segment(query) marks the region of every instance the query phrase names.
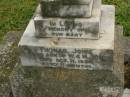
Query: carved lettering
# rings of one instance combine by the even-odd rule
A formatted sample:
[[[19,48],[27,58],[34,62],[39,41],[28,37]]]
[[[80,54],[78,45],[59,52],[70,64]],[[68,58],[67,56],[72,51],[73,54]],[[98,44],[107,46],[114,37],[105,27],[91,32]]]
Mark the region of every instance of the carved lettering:
[[[97,62],[98,60],[99,59],[97,54],[95,55],[93,52],[93,50],[79,49],[71,49],[67,48],[69,49],[61,48],[41,48],[36,51],[34,52],[36,52],[38,57],[39,57],[41,64],[45,65],[49,64],[49,66],[53,67],[57,66],[60,67],[75,68],[86,68],[91,69],[96,66],[93,65],[95,64],[90,64],[90,63],[94,63],[95,61],[93,62],[93,58],[95,58],[95,56],[97,56]]]

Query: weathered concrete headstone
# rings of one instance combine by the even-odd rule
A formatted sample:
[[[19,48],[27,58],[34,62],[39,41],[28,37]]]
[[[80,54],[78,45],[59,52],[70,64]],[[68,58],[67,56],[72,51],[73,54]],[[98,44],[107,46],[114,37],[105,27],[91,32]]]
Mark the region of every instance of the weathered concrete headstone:
[[[118,55],[122,54],[115,45],[117,44],[115,41],[116,37],[115,36],[115,19],[115,7],[111,5],[101,5],[101,0],[41,0],[40,5],[37,9],[36,13],[29,23],[19,43],[19,46],[21,53],[20,57],[21,61],[15,68],[13,73],[10,79],[11,79],[12,88],[14,97],[121,97],[123,92],[123,64],[121,64],[123,61]],[[86,7],[86,10],[82,10],[83,7]],[[81,7],[77,9],[78,6],[82,6]],[[81,14],[86,11],[84,15]]]
[[[42,16],[45,17],[70,17],[68,18],[73,17],[91,17],[92,10],[93,4],[93,0],[41,0],[41,1],[40,5],[41,3]]]

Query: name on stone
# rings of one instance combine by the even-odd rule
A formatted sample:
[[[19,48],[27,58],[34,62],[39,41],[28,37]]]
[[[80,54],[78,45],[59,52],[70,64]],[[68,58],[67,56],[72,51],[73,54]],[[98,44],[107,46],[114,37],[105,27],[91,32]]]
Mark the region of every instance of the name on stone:
[[[103,56],[100,55],[102,55],[100,51],[96,50],[80,49],[76,49],[76,48],[74,49],[70,48],[72,49],[67,48],[69,49],[61,48],[42,48],[44,47],[37,49],[33,49],[35,50],[31,52],[36,52],[34,53],[37,59],[39,60],[40,64],[41,64],[46,67],[61,67],[73,69],[96,69],[100,67],[99,65],[100,63],[98,65],[99,60],[103,60],[102,59]],[[93,60],[94,58],[94,62]]]
[[[87,21],[85,22],[81,21],[65,20],[57,20],[59,21],[51,20],[43,20],[41,21],[35,21],[36,30],[37,36],[42,37],[46,37],[44,36],[51,37],[67,37],[80,38],[84,37],[83,38],[89,37],[98,38],[99,30],[99,24],[96,22],[87,22]],[[41,34],[42,32],[42,36]]]

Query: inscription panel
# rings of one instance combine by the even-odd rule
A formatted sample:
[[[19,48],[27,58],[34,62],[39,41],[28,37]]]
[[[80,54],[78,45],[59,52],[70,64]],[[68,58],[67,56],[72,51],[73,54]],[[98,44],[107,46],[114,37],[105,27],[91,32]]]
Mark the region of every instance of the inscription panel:
[[[75,38],[84,38],[97,39],[99,38],[100,26],[100,20],[98,21],[99,20],[94,20],[90,21],[92,20],[82,19],[73,19],[75,20],[71,19],[45,19],[37,20],[37,18],[36,16],[35,23],[35,27],[36,31],[35,33],[37,37],[60,37]]]
[[[39,66],[50,67],[60,67],[74,69],[87,69],[91,70],[96,69],[107,69],[111,70],[113,61],[113,52],[110,50],[101,50],[103,51],[97,50],[81,49],[77,49],[55,48],[47,48],[41,47],[37,48],[33,47],[30,48],[26,47],[22,47],[22,51],[23,53],[21,58],[25,66],[26,65],[32,65],[37,66],[35,65],[39,64]],[[28,62],[26,61],[27,59],[28,61]],[[34,62],[31,62],[32,61]]]

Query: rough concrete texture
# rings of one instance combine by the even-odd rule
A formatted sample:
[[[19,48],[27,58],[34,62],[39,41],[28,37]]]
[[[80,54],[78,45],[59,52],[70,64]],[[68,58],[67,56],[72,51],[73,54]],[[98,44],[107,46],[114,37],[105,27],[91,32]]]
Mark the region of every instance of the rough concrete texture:
[[[91,2],[89,4],[85,5],[63,5],[59,3],[61,2],[43,2],[39,3],[41,4],[42,16],[45,17],[70,17],[68,18],[73,17],[91,17],[91,13],[93,5],[93,0],[91,0]]]
[[[48,65],[46,61],[40,61],[40,60],[37,56],[37,54],[42,55],[40,56],[44,57],[46,53],[43,53],[44,49],[58,49],[62,51],[56,54],[60,54],[64,53],[63,51],[65,50],[71,54],[75,51],[76,51],[75,49],[81,53],[76,54],[80,57],[82,57],[83,54],[82,53],[86,51],[86,54],[88,54],[87,59],[82,61],[87,64],[87,69],[88,69],[90,65],[91,69],[96,69],[94,68],[96,67],[100,67],[101,69],[105,69],[104,67],[97,64],[93,64],[97,62],[100,64],[101,64],[108,68],[107,69],[111,69],[111,66],[113,62],[111,59],[113,59],[112,56],[114,48],[114,23],[115,17],[114,15],[115,11],[113,6],[109,5],[104,5],[106,6],[102,6],[102,17],[101,22],[102,20],[101,26],[101,30],[102,34],[99,40],[95,40],[77,39],[63,39],[45,38],[36,38],[34,32],[35,34],[34,22],[35,21],[31,20],[21,40],[19,44],[19,46],[21,49],[21,60],[23,65],[28,66],[36,66],[37,63],[37,66],[41,66]],[[50,53],[51,55],[51,51],[55,53],[55,50],[51,50],[47,53],[49,54]],[[83,67],[81,63],[79,67],[78,65],[77,68]],[[76,63],[72,61],[68,63],[71,64]],[[52,57],[50,55],[50,57],[52,60],[52,62],[54,62]],[[48,57],[48,61],[51,63],[50,59]],[[75,55],[73,59],[76,60],[76,59]],[[100,56],[103,56],[102,59],[100,59]],[[92,58],[94,58],[94,60],[89,60]],[[41,64],[45,62],[47,64]],[[54,65],[51,67],[54,67],[55,63]],[[67,56],[66,59],[68,59]],[[75,62],[77,63],[79,63],[79,62]],[[99,69],[99,68],[95,68],[97,69]],[[83,58],[78,58],[81,59]],[[62,67],[61,64],[60,66]]]
[[[99,2],[97,2],[98,0],[94,3],[92,13],[92,17],[88,18],[59,18],[60,17],[56,18],[46,18],[42,17],[41,12],[40,6],[37,8],[36,15],[34,19],[35,26],[36,32],[35,34],[36,36],[41,38],[42,37],[56,37],[73,38],[82,38],[97,39],[99,38],[100,30],[101,11],[101,3]],[[79,8],[78,6],[78,10],[82,10]],[[68,13],[68,8],[67,11]],[[49,13],[48,10],[47,12]],[[61,13],[64,11],[60,12]]]
[[[8,32],[3,39],[3,40],[0,44],[0,97],[12,97],[12,91],[11,89],[9,77],[11,73],[13,70],[14,66],[16,63],[18,59],[18,51],[16,46],[19,38],[20,38],[20,35],[18,33],[14,32]]]
[[[18,65],[15,69],[12,75],[11,80],[14,97],[121,97],[122,93],[122,87],[121,83],[117,78],[112,72],[113,71],[105,70],[74,70],[58,68],[51,68],[27,67],[23,67],[20,65]]]

